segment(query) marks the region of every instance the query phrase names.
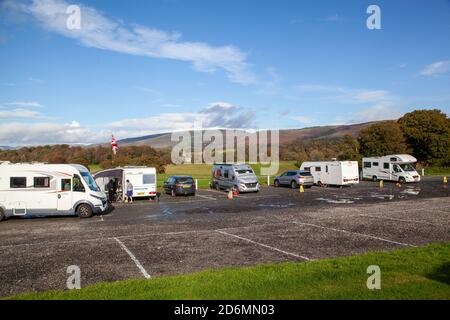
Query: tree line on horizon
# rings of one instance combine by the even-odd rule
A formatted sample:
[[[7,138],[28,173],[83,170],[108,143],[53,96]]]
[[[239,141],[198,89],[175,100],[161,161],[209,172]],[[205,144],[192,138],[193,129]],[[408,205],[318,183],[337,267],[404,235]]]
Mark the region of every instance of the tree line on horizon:
[[[417,110],[406,114],[398,120],[383,121],[374,124],[360,131],[358,136],[346,135],[342,138],[306,140],[298,139],[293,142],[280,146],[280,160],[295,161],[299,167],[303,161],[311,160],[315,161],[336,159],[341,160],[353,160],[361,162],[362,157],[406,153],[414,155],[418,160],[420,166],[450,166],[450,119],[441,110]],[[171,153],[170,149],[157,150],[149,146],[121,146],[117,155],[113,155],[109,146],[84,147],[64,145],[48,145],[44,146],[26,147],[14,150],[0,150],[0,160],[15,162],[79,163],[87,167],[94,164],[104,169],[121,166],[132,165],[138,165],[155,167],[159,173],[164,173],[166,165],[171,163]]]
[[[361,162],[362,157],[381,156],[391,154],[411,154],[417,158],[420,166],[450,166],[450,120],[447,115],[438,109],[432,110],[417,110],[406,114],[398,120],[383,121],[374,124],[360,131],[357,137],[347,135],[341,138],[312,140],[308,141],[298,140],[283,146],[280,151],[281,159],[295,161],[298,165],[307,160],[330,160],[334,158],[341,160],[353,160]]]

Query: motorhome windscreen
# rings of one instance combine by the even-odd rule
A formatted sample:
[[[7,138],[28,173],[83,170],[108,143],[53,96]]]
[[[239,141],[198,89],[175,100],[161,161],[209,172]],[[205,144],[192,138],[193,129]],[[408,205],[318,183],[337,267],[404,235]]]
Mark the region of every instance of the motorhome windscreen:
[[[87,184],[90,190],[95,191],[100,191],[100,189],[93,178],[89,172],[81,172],[82,177]]]
[[[236,171],[238,175],[245,174],[253,174],[253,170],[251,169],[238,169],[240,170],[236,170]]]
[[[411,172],[415,171],[415,168],[410,164],[400,164],[400,168],[401,167],[403,171],[407,172]]]

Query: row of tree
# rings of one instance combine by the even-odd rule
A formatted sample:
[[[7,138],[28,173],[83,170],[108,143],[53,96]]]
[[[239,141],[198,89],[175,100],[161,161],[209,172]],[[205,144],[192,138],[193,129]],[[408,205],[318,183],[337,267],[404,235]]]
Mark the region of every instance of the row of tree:
[[[295,160],[300,163],[306,160],[328,160],[332,158],[354,160],[360,161],[363,156],[375,156],[408,153],[414,155],[422,166],[450,166],[450,119],[441,110],[419,110],[408,113],[396,121],[386,121],[377,123],[361,131],[356,139],[349,135],[339,139],[322,139],[310,141],[297,141],[285,146],[280,150],[281,158],[285,160]]]
[[[151,166],[156,168],[160,173],[164,172],[166,166],[170,161],[170,152],[162,150],[156,150],[148,146],[135,146],[121,147],[118,155],[113,155],[110,147],[97,146],[95,147],[80,147],[65,145],[45,145],[47,146],[25,147],[14,150],[6,150],[0,151],[0,159],[17,163],[30,162],[65,163],[75,163],[87,166],[91,164],[96,164],[105,169],[118,166],[133,165]]]

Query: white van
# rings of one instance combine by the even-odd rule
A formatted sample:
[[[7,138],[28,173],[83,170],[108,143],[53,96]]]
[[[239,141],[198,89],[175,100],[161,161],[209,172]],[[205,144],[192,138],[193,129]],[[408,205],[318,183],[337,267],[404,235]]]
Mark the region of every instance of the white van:
[[[9,162],[0,162],[0,220],[14,216],[22,217],[60,215],[77,215],[81,218],[86,218],[95,213],[102,213],[107,210],[107,199],[105,194],[101,191],[86,167],[75,164],[55,164],[33,163],[13,164]]]
[[[390,155],[379,157],[371,157],[363,158],[363,164],[362,175],[363,179],[370,179],[374,181],[381,180],[394,181],[402,183],[411,182],[420,182],[420,176],[415,169],[413,165],[417,162],[416,158],[410,155],[404,154],[399,154],[397,155]]]
[[[327,185],[333,185],[340,186],[358,184],[359,182],[359,170],[357,161],[310,161],[306,162],[303,162],[300,169],[302,170],[309,171],[312,175],[314,179],[314,183],[320,186]]]
[[[251,167],[246,164],[214,164],[212,167],[212,179],[210,185],[211,188],[218,190],[224,189],[229,190],[234,188],[237,192],[259,192],[260,188],[258,178]]]
[[[124,199],[126,192],[126,180],[129,180],[133,186],[133,198],[146,197],[156,198],[157,194],[157,180],[156,169],[152,167],[138,166],[126,166],[100,171],[95,174],[94,178],[97,183],[104,192],[108,191],[106,187],[110,179],[116,180],[118,193],[121,193],[121,198]]]

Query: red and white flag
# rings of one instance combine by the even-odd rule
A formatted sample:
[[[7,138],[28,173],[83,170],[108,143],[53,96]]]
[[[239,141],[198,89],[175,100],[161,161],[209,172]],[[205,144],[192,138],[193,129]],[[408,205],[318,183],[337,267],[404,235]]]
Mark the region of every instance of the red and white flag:
[[[111,147],[114,155],[116,155],[118,149],[118,145],[115,137],[114,136],[113,134],[112,136],[111,143]]]

